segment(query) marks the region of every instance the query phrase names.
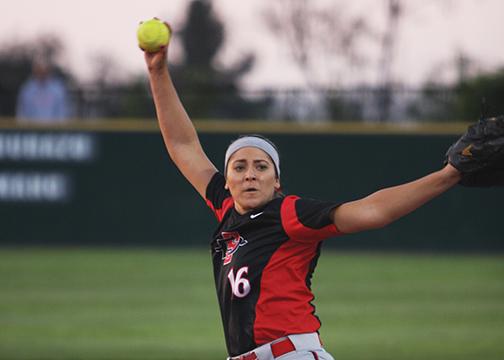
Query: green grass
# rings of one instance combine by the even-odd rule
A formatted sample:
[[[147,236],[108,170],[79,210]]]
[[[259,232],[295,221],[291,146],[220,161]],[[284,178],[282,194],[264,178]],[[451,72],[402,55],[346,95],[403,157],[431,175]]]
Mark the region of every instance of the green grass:
[[[118,359],[223,360],[226,354],[213,284],[210,255],[206,251],[186,250],[111,249],[11,250],[0,250],[0,359]],[[322,256],[314,277],[317,311],[323,322],[321,334],[327,348],[336,359],[431,360],[458,360],[471,359],[504,360],[504,256],[442,256],[333,253],[326,251]]]

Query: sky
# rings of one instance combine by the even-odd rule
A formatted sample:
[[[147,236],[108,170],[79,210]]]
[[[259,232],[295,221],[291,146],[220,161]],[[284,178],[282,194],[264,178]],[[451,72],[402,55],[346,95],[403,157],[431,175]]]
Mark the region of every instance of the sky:
[[[175,29],[180,28],[189,0],[151,0],[147,1],[103,0],[18,0],[0,2],[0,48],[9,43],[22,42],[46,34],[57,34],[63,40],[66,56],[59,62],[74,72],[81,81],[89,80],[92,73],[93,61],[97,55],[104,55],[112,58],[119,74],[129,75],[145,73],[142,52],[137,48],[136,31],[139,22],[156,16],[171,23]],[[502,16],[504,12],[504,0],[405,0],[406,14],[401,23],[393,69],[394,77],[409,86],[420,86],[429,76],[448,81],[453,80],[454,74],[446,70],[433,75],[433,68],[446,69],[456,52],[463,52],[475,60],[481,70],[490,70],[504,64],[504,54]],[[223,64],[231,64],[248,52],[257,53],[257,61],[253,70],[243,80],[243,84],[251,89],[298,86],[305,84],[303,76],[290,59],[288,48],[274,36],[265,24],[264,13],[270,10],[271,0],[212,0],[214,8],[226,25],[227,44],[218,60]],[[362,51],[370,56],[371,60],[364,68],[356,69],[320,67],[319,79],[338,79],[338,84],[347,85],[376,82],[379,74],[376,64],[379,56],[379,47],[372,44],[362,44]],[[320,4],[342,14],[364,14],[379,34],[385,22],[384,0],[356,0],[352,1],[320,0]],[[169,53],[175,60],[180,53],[180,41],[174,36]],[[337,4],[345,4],[338,9]]]

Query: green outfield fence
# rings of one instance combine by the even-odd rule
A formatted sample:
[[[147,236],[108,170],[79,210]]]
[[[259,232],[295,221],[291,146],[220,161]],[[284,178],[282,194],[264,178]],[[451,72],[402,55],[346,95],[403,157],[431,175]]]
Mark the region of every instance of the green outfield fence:
[[[216,223],[213,216],[191,186],[184,180],[167,155],[156,122],[128,120],[72,122],[57,126],[32,125],[16,123],[11,119],[2,119],[0,123],[0,244],[5,245],[129,245],[206,246]],[[412,180],[442,167],[445,150],[468,126],[462,123],[436,124],[392,124],[324,123],[308,125],[276,122],[267,123],[252,121],[230,121],[195,121],[201,141],[211,160],[222,170],[225,149],[232,139],[243,133],[262,133],[272,139],[280,149],[282,168],[282,186],[285,192],[302,196],[343,202],[361,197],[381,188]],[[503,218],[504,190],[496,188],[484,189],[471,189],[456,187],[411,215],[382,230],[342,237],[326,242],[326,246],[349,249],[374,249],[476,251],[504,251],[504,234],[499,226]]]

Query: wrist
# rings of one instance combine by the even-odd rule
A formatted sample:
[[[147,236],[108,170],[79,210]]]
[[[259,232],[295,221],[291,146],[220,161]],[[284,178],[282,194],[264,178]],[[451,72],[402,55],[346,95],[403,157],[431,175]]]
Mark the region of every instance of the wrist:
[[[461,179],[462,177],[462,173],[449,163],[441,170],[441,171],[447,180],[453,183],[454,184],[458,183]]]
[[[148,68],[148,75],[151,81],[156,80],[162,80],[169,76],[168,70],[166,66],[164,66],[160,67]]]
[[[148,66],[148,73],[150,77],[160,76],[164,73],[168,71],[166,62],[161,64],[162,65],[158,65]]]

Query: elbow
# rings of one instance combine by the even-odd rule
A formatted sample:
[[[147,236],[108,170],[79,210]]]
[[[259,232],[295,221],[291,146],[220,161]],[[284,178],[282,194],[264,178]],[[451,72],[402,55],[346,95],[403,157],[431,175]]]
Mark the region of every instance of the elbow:
[[[362,231],[377,230],[385,227],[392,222],[389,218],[380,215],[380,216],[373,214],[367,214],[367,216],[362,214],[354,221],[342,222],[339,225],[335,223],[338,228],[344,233],[348,234],[362,232]]]
[[[371,230],[375,230],[384,228],[391,223],[392,223],[392,220],[385,216],[378,216],[368,220],[367,225],[367,229]]]
[[[366,219],[368,223],[369,229],[380,229],[384,228],[394,222],[399,217],[397,213],[391,205],[387,202],[381,201],[373,201],[368,204],[366,211]]]
[[[384,228],[390,224],[394,222],[395,219],[393,215],[388,213],[382,209],[380,210],[377,208],[373,208],[373,211],[369,211],[368,215],[365,221],[365,226],[367,230],[375,230]]]

